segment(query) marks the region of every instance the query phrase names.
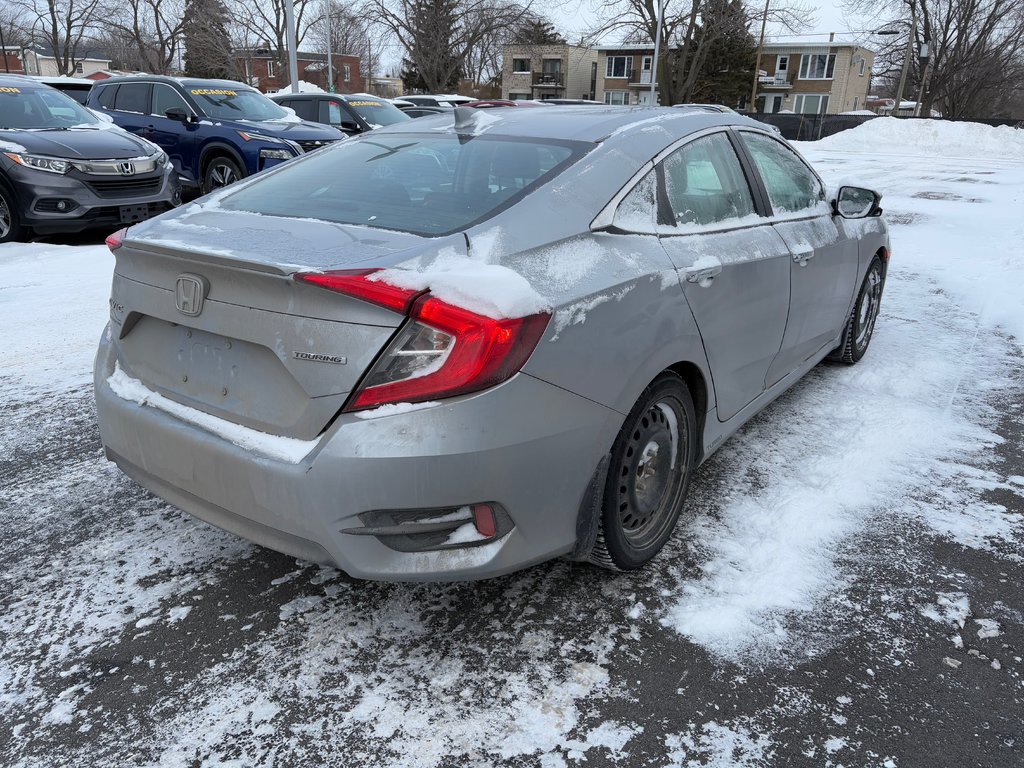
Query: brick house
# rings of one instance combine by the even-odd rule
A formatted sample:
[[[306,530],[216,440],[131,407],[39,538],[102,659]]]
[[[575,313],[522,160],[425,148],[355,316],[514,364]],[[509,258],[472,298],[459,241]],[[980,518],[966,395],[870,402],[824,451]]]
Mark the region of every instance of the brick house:
[[[654,44],[618,44],[598,46],[598,83],[596,99],[607,104],[622,105],[657,104],[657,84],[655,84],[655,101],[651,101],[651,83],[653,70],[654,52]]]
[[[834,114],[866,108],[875,53],[854,43],[831,42],[788,42],[766,43],[762,52],[757,95],[757,111],[771,113],[786,111],[805,114],[814,113]]]
[[[596,49],[564,44],[548,45],[506,45],[503,50],[502,98],[516,100],[562,98],[594,100],[597,86],[597,53]]]
[[[264,92],[274,92],[287,85],[287,69],[281,74],[281,65],[275,52],[268,49],[242,49],[232,52],[239,78]],[[334,93],[351,93],[366,92],[366,87],[359,57],[355,55],[332,53],[334,72]],[[298,79],[316,85],[329,92],[327,55],[323,53],[297,52]]]

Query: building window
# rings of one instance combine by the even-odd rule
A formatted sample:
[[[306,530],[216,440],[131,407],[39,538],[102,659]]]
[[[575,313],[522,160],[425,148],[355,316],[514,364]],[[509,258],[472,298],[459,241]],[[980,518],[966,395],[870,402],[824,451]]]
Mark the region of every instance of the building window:
[[[824,114],[827,109],[829,101],[829,95],[826,94],[820,95],[798,94],[796,97],[794,111],[800,114]]]
[[[788,71],[789,55],[781,55],[777,57],[776,69],[775,70],[776,74],[786,73]]]
[[[859,76],[864,77],[866,69],[866,60],[862,57],[860,60],[859,72]]]
[[[531,72],[531,68],[530,59],[524,58],[513,58],[512,63],[512,71],[515,73],[527,73]]]
[[[343,64],[343,78],[344,82],[351,82],[351,66],[348,64]]]
[[[644,56],[642,59],[642,70],[646,72],[651,71],[653,64],[653,56]]]
[[[84,72],[83,62],[77,62],[75,66],[75,72],[80,74]]]
[[[629,105],[629,91],[613,91],[604,91],[604,103],[611,105]]]
[[[272,78],[276,77],[276,66],[274,60],[267,60],[267,77]]]
[[[853,111],[857,111],[859,107],[859,97],[855,97],[854,99],[853,106]]]
[[[527,93],[519,93],[513,92],[509,94],[509,99],[513,101],[526,100],[531,100],[531,94]]]
[[[833,79],[836,54],[805,54],[802,58],[799,76],[802,79]]]
[[[606,78],[626,78],[630,76],[632,56],[609,56],[606,60]]]

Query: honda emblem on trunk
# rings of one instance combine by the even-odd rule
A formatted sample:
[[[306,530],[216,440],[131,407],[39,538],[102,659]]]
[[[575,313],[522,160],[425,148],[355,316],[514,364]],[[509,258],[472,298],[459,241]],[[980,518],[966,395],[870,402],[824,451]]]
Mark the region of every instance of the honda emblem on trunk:
[[[201,276],[189,274],[182,274],[177,277],[175,294],[177,311],[189,316],[197,316],[201,313],[205,297],[208,291],[208,282]]]
[[[120,162],[118,168],[121,175],[133,175],[135,171],[135,167],[134,163],[130,162]]]

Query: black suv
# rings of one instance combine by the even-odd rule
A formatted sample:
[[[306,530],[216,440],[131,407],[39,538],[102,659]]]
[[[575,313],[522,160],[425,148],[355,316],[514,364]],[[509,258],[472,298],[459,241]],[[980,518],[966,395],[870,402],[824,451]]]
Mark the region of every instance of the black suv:
[[[116,124],[161,146],[169,155],[185,186],[200,189],[204,194],[242,178],[344,138],[344,134],[327,126],[300,120],[294,113],[283,109],[258,91],[239,82],[156,76],[113,77],[97,83],[90,92],[88,106],[109,115]]]
[[[94,227],[113,229],[145,219],[169,209],[180,201],[180,187],[167,155],[159,147],[103,121],[68,96],[30,77],[0,75],[0,242],[19,241],[33,231],[39,234],[75,232]]]
[[[350,135],[357,134],[412,118],[386,100],[367,94],[297,93],[279,93],[270,97],[278,104],[293,109],[300,118],[333,126]]]

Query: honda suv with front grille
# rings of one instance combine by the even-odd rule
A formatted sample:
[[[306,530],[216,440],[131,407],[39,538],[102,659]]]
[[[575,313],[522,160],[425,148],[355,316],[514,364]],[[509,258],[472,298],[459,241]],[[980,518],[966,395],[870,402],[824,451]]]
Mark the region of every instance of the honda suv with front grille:
[[[113,228],[141,221],[171,208],[180,202],[180,187],[167,154],[153,143],[124,131],[97,116],[61,92],[26,76],[0,76],[0,242],[17,241],[34,234],[75,232],[91,228]]]

